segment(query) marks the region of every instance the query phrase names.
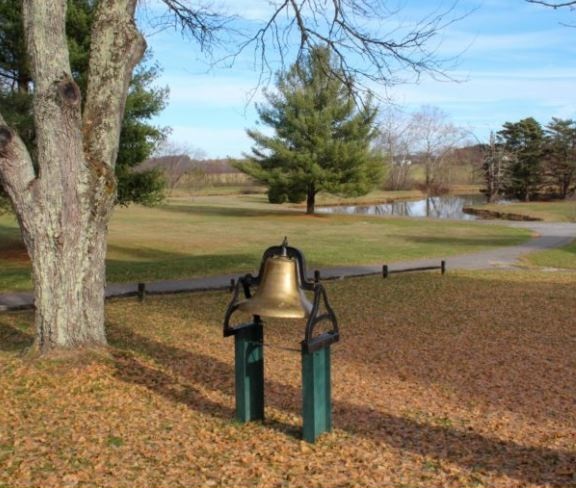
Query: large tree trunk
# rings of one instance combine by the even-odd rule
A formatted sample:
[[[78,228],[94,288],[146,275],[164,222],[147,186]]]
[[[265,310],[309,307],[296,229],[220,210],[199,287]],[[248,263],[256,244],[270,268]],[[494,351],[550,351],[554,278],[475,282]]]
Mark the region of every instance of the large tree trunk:
[[[79,346],[105,345],[104,316],[105,261],[106,247],[106,226],[104,222],[94,222],[89,215],[78,214],[75,218],[67,218],[65,222],[61,222],[59,233],[63,238],[56,237],[42,228],[36,232],[32,251],[35,294],[37,336],[37,347],[43,351],[58,348],[67,348]]]
[[[18,217],[24,241],[32,262],[35,294],[37,337],[36,345],[43,353],[55,349],[106,344],[104,316],[105,263],[107,228],[116,194],[114,170],[125,100],[132,71],[144,52],[145,46],[143,39],[136,29],[133,18],[136,0],[100,0],[94,18],[87,94],[82,115],[80,90],[72,78],[65,32],[66,0],[23,0],[23,11],[26,39],[34,83],[34,118],[37,136],[36,159],[38,170],[36,174],[28,151],[18,136],[6,125],[0,114],[0,175]]]

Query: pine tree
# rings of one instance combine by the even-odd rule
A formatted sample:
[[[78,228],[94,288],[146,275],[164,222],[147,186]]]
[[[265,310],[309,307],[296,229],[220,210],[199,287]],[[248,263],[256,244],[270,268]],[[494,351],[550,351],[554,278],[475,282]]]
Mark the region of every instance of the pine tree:
[[[509,157],[506,167],[506,180],[504,190],[505,195],[524,201],[528,201],[538,194],[542,180],[542,166],[544,133],[540,124],[534,118],[530,117],[515,123],[508,122],[503,125],[503,129],[498,132],[498,142],[502,144]]]
[[[275,134],[270,136],[256,130],[247,130],[248,135],[256,142],[248,161],[237,165],[240,169],[268,187],[268,195],[270,203],[295,202],[307,201],[307,214],[313,214],[315,209],[315,196],[320,191],[347,196],[356,196],[368,193],[382,178],[383,167],[371,149],[371,143],[377,134],[374,123],[377,112],[369,98],[362,103],[362,108],[358,110],[350,86],[344,82],[344,76],[340,77],[328,50],[323,47],[316,47],[288,70],[277,75],[276,92],[265,92],[268,105],[258,105],[257,110],[262,123],[272,128]]]
[[[564,200],[573,189],[576,181],[576,121],[569,119],[564,120],[553,117],[546,127],[545,132],[545,156],[544,173],[546,182],[551,185],[555,194]]]

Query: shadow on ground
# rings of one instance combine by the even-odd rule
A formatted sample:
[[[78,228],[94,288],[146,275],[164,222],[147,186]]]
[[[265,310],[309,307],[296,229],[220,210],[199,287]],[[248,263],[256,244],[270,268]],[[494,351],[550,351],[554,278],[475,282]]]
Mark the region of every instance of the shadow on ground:
[[[477,470],[512,477],[522,482],[534,483],[556,488],[565,488],[574,482],[572,474],[576,461],[576,453],[546,448],[524,446],[511,441],[505,441],[484,436],[474,432],[441,426],[435,426],[382,412],[365,405],[354,404],[337,398],[333,406],[336,425],[349,433],[387,444],[388,446],[424,456],[445,460],[471,470]],[[234,414],[231,408],[212,402],[200,394],[198,389],[191,386],[179,392],[171,387],[175,382],[171,375],[187,376],[190,381],[204,388],[215,389],[232,397],[234,372],[232,366],[209,356],[166,345],[114,324],[109,327],[112,342],[128,350],[115,352],[117,364],[117,376],[124,381],[141,385],[173,401],[182,403],[193,409],[232,421]],[[266,381],[267,405],[299,415],[300,407],[297,400],[300,394],[299,390],[290,385]],[[171,374],[163,373],[142,365],[129,350],[146,355],[169,370]],[[300,436],[295,427],[274,422],[266,425],[292,436]],[[225,379],[220,383],[214,384],[214,377]]]
[[[229,273],[238,270],[243,272],[257,267],[259,257],[256,253],[252,255],[239,253],[231,254],[190,255],[184,253],[160,251],[152,249],[139,249],[127,248],[113,245],[108,248],[118,254],[126,256],[126,258],[107,258],[107,278],[111,282],[147,281],[169,279],[188,278],[196,276],[212,276],[221,273]]]
[[[401,235],[398,237],[408,242],[420,245],[433,245],[438,247],[455,248],[465,248],[466,252],[469,248],[481,246],[490,248],[520,245],[529,246],[533,240],[528,236],[524,237],[520,236],[511,236],[507,235],[501,236],[483,236],[479,235],[472,238],[468,238],[460,236],[440,237],[442,236],[427,236]]]
[[[21,330],[3,321],[0,315],[0,351],[15,352],[22,351],[33,345],[34,337],[29,333]]]

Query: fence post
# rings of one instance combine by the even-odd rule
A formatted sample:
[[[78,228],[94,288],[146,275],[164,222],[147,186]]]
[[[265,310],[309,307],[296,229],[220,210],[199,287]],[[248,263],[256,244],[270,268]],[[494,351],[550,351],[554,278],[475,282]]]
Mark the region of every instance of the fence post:
[[[382,268],[382,276],[383,278],[387,278],[389,274],[388,265],[383,265]]]
[[[446,262],[447,261],[443,260],[441,262],[441,274],[444,275],[446,271]]]
[[[138,283],[137,293],[138,295],[138,299],[140,302],[144,301],[145,296],[146,292],[146,287],[145,283]]]

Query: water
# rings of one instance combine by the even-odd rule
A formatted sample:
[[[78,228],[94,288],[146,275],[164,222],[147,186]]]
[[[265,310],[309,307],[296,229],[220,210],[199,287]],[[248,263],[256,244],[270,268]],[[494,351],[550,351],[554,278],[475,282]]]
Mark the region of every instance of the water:
[[[448,195],[446,196],[430,197],[419,200],[411,201],[397,201],[391,203],[372,205],[320,207],[316,210],[320,213],[326,213],[356,215],[363,215],[386,216],[390,215],[410,217],[424,217],[445,219],[476,220],[476,216],[467,214],[463,212],[463,208],[470,206],[486,203],[486,198],[482,195],[466,195],[458,196]]]

